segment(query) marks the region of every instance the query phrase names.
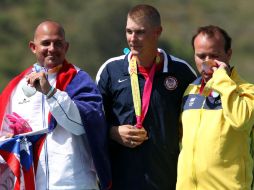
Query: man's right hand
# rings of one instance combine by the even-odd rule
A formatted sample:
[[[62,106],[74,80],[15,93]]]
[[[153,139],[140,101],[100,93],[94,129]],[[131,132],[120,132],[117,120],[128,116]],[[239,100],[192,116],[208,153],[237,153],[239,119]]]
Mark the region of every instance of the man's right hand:
[[[50,91],[51,87],[51,86],[46,76],[45,72],[41,71],[42,72],[33,72],[26,76],[26,79],[28,83],[29,84],[33,87],[35,87],[37,91],[38,91],[44,94],[45,95]]]
[[[139,129],[132,125],[121,125],[119,126],[115,126],[111,127],[110,131],[110,135],[111,139],[112,139],[123,145],[127,147],[133,148],[140,145],[146,140],[148,139],[147,132],[144,128]]]

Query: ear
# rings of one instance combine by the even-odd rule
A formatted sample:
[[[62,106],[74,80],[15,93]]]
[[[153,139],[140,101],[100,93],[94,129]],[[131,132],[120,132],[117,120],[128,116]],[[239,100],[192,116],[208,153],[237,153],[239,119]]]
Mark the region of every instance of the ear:
[[[67,52],[69,48],[69,43],[67,41],[65,47],[65,52]]]
[[[32,41],[29,42],[29,47],[31,51],[35,54],[36,52],[35,43]]]
[[[227,51],[227,55],[228,63],[230,61],[232,54],[232,49],[230,49]]]
[[[163,30],[161,26],[157,27],[156,33],[158,37],[161,35],[162,31]]]

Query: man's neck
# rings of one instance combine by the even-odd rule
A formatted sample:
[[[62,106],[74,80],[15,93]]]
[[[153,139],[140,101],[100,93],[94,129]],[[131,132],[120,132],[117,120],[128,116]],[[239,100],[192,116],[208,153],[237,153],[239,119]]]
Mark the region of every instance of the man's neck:
[[[58,73],[58,71],[62,68],[63,64],[59,65],[58,65],[50,69],[48,69],[48,73]]]
[[[41,66],[41,67],[46,69],[48,73],[56,73],[60,70],[63,65],[64,64],[54,65],[50,65],[50,67],[49,67],[44,64],[36,63]]]
[[[145,68],[149,68],[152,67],[152,66],[156,61],[157,52],[155,52],[155,53],[148,56],[142,57],[138,57],[137,55],[137,63],[143,67]]]

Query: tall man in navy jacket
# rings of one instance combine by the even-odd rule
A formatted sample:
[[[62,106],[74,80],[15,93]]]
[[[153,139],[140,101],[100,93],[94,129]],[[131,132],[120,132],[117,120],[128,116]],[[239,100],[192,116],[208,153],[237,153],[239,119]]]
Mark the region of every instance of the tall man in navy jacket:
[[[127,18],[126,31],[126,36],[130,51],[127,55],[124,55],[110,59],[104,63],[98,72],[97,77],[98,86],[103,98],[104,107],[107,121],[110,128],[110,137],[112,140],[110,147],[112,169],[113,175],[113,190],[174,190],[176,183],[176,174],[177,162],[179,151],[179,120],[182,96],[188,84],[196,78],[196,74],[189,64],[184,61],[166,53],[164,50],[157,48],[158,44],[158,40],[162,31],[160,15],[154,7],[147,5],[137,5],[129,11]]]

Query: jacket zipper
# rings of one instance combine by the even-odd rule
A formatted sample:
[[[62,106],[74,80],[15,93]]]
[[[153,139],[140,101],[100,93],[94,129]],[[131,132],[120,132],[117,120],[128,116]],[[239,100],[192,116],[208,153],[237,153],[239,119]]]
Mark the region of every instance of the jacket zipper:
[[[205,98],[202,104],[202,106],[200,111],[199,126],[198,124],[196,131],[195,129],[195,134],[193,146],[193,152],[192,167],[192,176],[193,182],[195,186],[195,189],[197,189],[198,185],[198,179],[197,181],[196,171],[195,156],[196,148],[198,132],[200,127],[201,120],[203,112],[204,105],[206,101],[206,98]]]

